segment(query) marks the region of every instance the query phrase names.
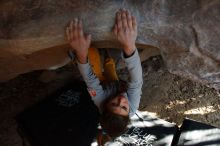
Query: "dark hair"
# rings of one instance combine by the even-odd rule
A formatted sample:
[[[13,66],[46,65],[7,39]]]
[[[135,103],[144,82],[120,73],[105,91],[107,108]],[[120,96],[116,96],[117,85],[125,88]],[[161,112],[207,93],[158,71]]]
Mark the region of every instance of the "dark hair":
[[[104,102],[102,106],[103,110],[103,111],[100,117],[100,123],[103,129],[111,138],[115,138],[119,136],[124,133],[127,129],[127,126],[129,123],[130,122],[129,115],[125,116],[116,114],[110,111],[107,107],[107,103],[111,101],[111,99],[115,98],[117,96],[112,96],[114,97],[107,98]]]
[[[112,137],[110,138],[115,138],[119,136],[125,132],[127,130],[127,126],[130,120],[129,121],[129,116],[124,116],[113,113],[107,110],[106,110],[101,114],[100,123],[104,131],[110,136]]]

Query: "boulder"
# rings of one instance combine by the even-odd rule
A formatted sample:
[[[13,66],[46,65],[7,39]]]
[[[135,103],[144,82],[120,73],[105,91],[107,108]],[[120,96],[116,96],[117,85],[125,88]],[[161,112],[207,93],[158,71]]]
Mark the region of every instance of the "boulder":
[[[92,46],[102,48],[121,48],[111,31],[115,20],[115,14],[119,8],[125,8],[130,10],[133,15],[137,18],[138,24],[138,37],[136,42],[138,47],[144,50],[142,55],[142,60],[146,60],[149,56],[161,54],[168,69],[172,73],[177,74],[206,84],[220,90],[220,28],[220,1],[216,0],[209,1],[205,0],[199,0],[195,1],[189,0],[180,1],[172,0],[128,0],[124,1],[112,0],[55,0],[2,0],[0,3],[0,67],[0,81],[5,81],[15,77],[20,74],[35,70],[46,69],[55,69],[64,65],[70,61],[66,53],[70,47],[67,43],[65,36],[65,29],[68,24],[73,18],[78,17],[83,21],[85,32],[92,34]]]

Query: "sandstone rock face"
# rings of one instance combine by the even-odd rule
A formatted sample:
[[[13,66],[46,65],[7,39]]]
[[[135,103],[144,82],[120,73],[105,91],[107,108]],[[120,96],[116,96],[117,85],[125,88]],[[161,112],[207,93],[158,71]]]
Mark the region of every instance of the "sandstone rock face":
[[[218,89],[220,89],[220,9],[220,0],[199,0],[195,1],[189,0],[180,1],[170,0],[126,0],[122,1],[116,0],[61,0],[5,0],[0,1],[0,80],[3,81],[10,79],[20,74],[34,70],[56,68],[66,64],[69,60],[66,53],[69,48],[65,36],[65,28],[74,17],[78,17],[82,19],[84,23],[84,27],[87,32],[92,34],[93,46],[100,47],[120,48],[120,45],[116,42],[115,38],[111,32],[115,19],[115,14],[120,7],[128,8],[137,19],[139,25],[138,30],[137,47],[145,49],[151,49],[153,51],[142,51],[144,53],[148,52],[149,55],[141,55],[145,59],[151,55],[161,54],[170,72],[196,80],[207,84]]]

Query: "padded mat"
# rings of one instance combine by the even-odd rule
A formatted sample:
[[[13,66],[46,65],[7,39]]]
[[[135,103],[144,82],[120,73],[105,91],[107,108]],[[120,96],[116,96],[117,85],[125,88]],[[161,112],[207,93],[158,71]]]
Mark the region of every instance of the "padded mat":
[[[185,146],[220,146],[220,129],[206,124],[195,121],[189,119],[185,119],[181,127],[181,132],[178,143],[177,145],[180,146],[184,145]]]
[[[18,129],[23,138],[28,139],[29,145],[34,146],[79,146],[90,145],[97,133],[98,117],[98,111],[96,107],[91,100],[90,96],[87,92],[85,84],[81,82],[77,81],[72,84],[65,87],[48,97],[36,105],[28,109],[17,116]]]

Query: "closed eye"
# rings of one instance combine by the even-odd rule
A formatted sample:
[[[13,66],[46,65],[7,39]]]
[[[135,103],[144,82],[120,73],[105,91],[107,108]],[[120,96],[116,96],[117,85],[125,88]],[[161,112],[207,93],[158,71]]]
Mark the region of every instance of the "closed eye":
[[[115,107],[119,107],[125,111],[128,112],[127,107],[123,106],[120,106],[115,103],[111,103],[111,105]]]
[[[127,108],[124,106],[120,107],[127,112]]]

